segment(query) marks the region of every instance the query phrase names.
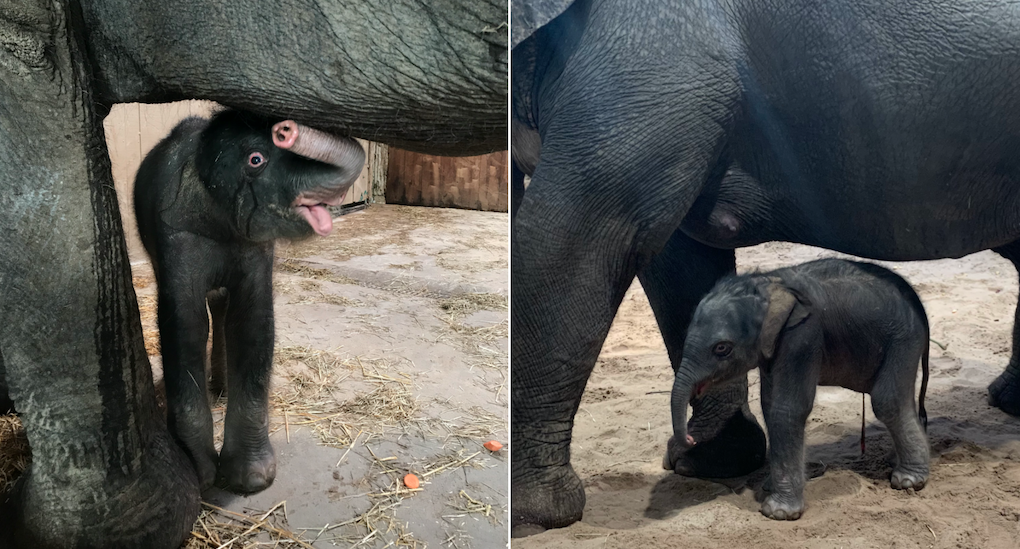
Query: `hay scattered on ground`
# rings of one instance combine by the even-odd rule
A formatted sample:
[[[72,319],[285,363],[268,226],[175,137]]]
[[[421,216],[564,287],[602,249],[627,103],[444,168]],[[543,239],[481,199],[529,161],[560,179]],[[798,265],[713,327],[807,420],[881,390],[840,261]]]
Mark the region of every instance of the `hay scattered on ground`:
[[[450,429],[449,437],[463,439],[467,441],[484,441],[505,429],[506,421],[498,415],[488,412],[477,405],[465,411],[464,415],[455,424],[456,426]]]
[[[402,484],[401,475],[406,472],[405,468],[395,464],[396,456],[380,457],[365,443],[364,448],[370,455],[371,469],[370,478],[375,491],[363,495],[369,498],[370,505],[367,510],[351,519],[334,524],[328,524],[316,529],[304,529],[307,535],[317,540],[330,541],[335,545],[342,543],[352,548],[373,546],[400,547],[414,549],[427,547],[425,543],[415,538],[412,532],[408,531],[409,524],[395,519],[394,510],[405,500],[424,488],[409,489]]]
[[[282,501],[266,512],[254,512],[249,515],[234,512],[203,502],[203,509],[182,549],[221,549],[232,548],[237,549],[261,546],[280,547],[300,547],[309,549],[313,547],[305,535],[292,532],[287,525],[286,510],[286,501]]]
[[[424,480],[426,480],[445,471],[467,466],[477,469],[485,468],[484,462],[477,458],[484,452],[481,450],[473,452],[465,456],[467,450],[462,448],[454,452],[444,453],[435,456],[426,461],[422,467],[422,471],[419,476]]]
[[[132,281],[135,289],[143,289],[147,288],[155,282],[154,276],[150,274],[142,274],[133,276]]]
[[[385,359],[370,359],[359,357],[342,358],[334,352],[298,346],[277,348],[275,356],[279,371],[289,379],[288,385],[273,393],[273,404],[279,415],[286,414],[284,428],[305,425],[311,426],[324,445],[340,448],[351,446],[360,433],[378,434],[414,426],[423,431],[423,426],[435,421],[430,418],[419,416],[420,404],[410,391],[411,377],[405,373],[393,370],[398,365]],[[355,381],[370,389],[350,393]]]
[[[283,277],[277,276],[272,283],[275,291],[298,297],[291,300],[289,304],[303,304],[322,303],[346,307],[363,306],[363,302],[323,291],[322,284],[314,280],[301,280],[297,283],[290,277]]]
[[[16,415],[10,414],[0,416],[0,494],[7,492],[15,481],[27,468],[31,460],[31,454],[26,435],[20,420]]]
[[[383,254],[387,248],[394,246],[405,246],[413,244],[411,233],[417,229],[441,226],[448,223],[450,213],[437,208],[389,205],[373,206],[372,216],[360,215],[345,216],[339,223],[333,236],[321,239],[311,239],[293,243],[279,250],[280,256],[294,258],[321,256],[341,261],[354,257]]]
[[[470,293],[453,296],[439,301],[439,307],[448,314],[444,317],[438,317],[446,326],[446,336],[457,336],[461,345],[466,347],[470,354],[503,354],[488,348],[489,353],[482,353],[483,349],[480,343],[492,343],[509,337],[508,320],[505,319],[498,323],[481,326],[475,326],[464,323],[462,319],[468,315],[483,310],[503,311],[508,309],[508,297],[500,294],[484,293]]]
[[[419,261],[414,261],[409,263],[389,264],[388,267],[394,269],[412,271],[417,271],[422,270],[423,264]]]
[[[508,309],[508,297],[500,294],[486,293],[468,293],[453,296],[445,299],[441,299],[438,304],[442,310],[454,316],[460,316],[467,315],[482,310],[486,310],[503,311]]]
[[[456,271],[467,274],[472,274],[484,271],[510,268],[506,258],[489,261],[480,261],[470,258],[464,258],[454,259],[440,255],[435,258],[436,265],[447,270]]]
[[[501,524],[498,518],[501,513],[501,506],[485,503],[472,497],[464,490],[460,490],[453,502],[447,504],[460,513],[457,514],[443,515],[443,518],[462,518],[472,514],[479,514],[491,520],[497,524]]]
[[[339,284],[357,285],[358,281],[346,276],[338,274],[327,268],[314,268],[289,259],[281,259],[276,262],[275,270],[282,272],[291,273],[315,279],[328,281]]]
[[[492,343],[509,338],[508,321],[505,319],[497,323],[484,326],[473,326],[460,322],[455,319],[438,317],[446,325],[445,334],[440,335],[439,340],[442,340],[444,336],[459,339],[461,344],[466,345],[468,353],[476,355],[486,354],[490,355],[497,354],[502,355],[503,353],[491,348],[480,345],[484,343]]]
[[[328,524],[318,529],[304,529],[305,535],[309,538],[347,544],[352,548],[366,546],[402,547],[414,549],[427,547],[425,543],[417,539],[409,529],[408,523],[397,520],[393,512],[405,500],[426,488],[407,489],[400,478],[409,471],[415,473],[425,485],[439,474],[451,472],[465,466],[483,469],[484,463],[478,458],[483,452],[477,451],[466,455],[465,450],[438,455],[420,464],[407,466],[399,464],[396,456],[379,457],[368,445],[362,445],[370,456],[372,483],[376,491],[365,494],[371,502],[369,509],[354,518],[335,524]],[[472,499],[476,503],[466,502],[473,512],[485,513],[485,504]],[[498,511],[491,506],[487,509],[494,519]]]

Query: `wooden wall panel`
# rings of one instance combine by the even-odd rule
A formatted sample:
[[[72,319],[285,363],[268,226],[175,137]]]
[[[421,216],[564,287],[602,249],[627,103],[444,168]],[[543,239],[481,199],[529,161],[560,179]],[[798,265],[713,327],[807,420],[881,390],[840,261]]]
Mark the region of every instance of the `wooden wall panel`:
[[[386,191],[386,203],[440,207],[451,207],[489,211],[508,211],[508,152],[504,151],[485,155],[469,157],[441,157],[410,152],[390,147]]]
[[[136,103],[115,105],[105,120],[104,125],[118,200],[130,259],[134,261],[147,259],[138,235],[133,208],[133,190],[135,175],[144,156],[182,120],[189,116],[209,116],[217,104],[206,101],[184,101],[170,104],[150,105]]]

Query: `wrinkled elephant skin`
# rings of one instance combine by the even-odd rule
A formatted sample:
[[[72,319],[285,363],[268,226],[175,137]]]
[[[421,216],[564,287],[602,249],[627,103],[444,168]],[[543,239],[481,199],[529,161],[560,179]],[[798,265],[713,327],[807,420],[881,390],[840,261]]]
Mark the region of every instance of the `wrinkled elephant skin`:
[[[378,3],[296,0],[286,3],[252,2],[239,9],[200,0],[141,2],[122,0],[13,0],[0,7],[0,234],[0,350],[9,394],[22,418],[33,455],[32,465],[13,492],[12,511],[0,517],[1,544],[17,548],[178,548],[199,513],[199,479],[186,454],[173,440],[156,405],[101,121],[114,103],[207,99],[340,135],[359,136],[425,153],[470,155],[506,148],[507,10],[505,2],[486,0],[399,2],[380,10]]]
[[[838,386],[870,395],[875,416],[887,427],[894,444],[896,463],[892,473],[892,488],[921,490],[929,476],[929,443],[924,431],[927,424],[924,399],[929,377],[929,327],[924,307],[909,283],[895,273],[877,264],[828,258],[767,272],[724,278],[699,302],[688,330],[682,362],[676,371],[671,399],[674,432],[662,466],[673,471],[685,448],[696,447],[697,442],[687,431],[687,408],[692,396],[703,393],[706,387],[740,377],[759,368],[762,412],[769,430],[769,492],[760,508],[763,514],[776,520],[797,520],[805,512],[804,491],[805,482],[804,443],[806,424],[814,405],[816,385]],[[923,374],[918,398],[914,394],[919,362]]]
[[[680,364],[686,329],[698,301],[718,279],[734,270],[734,249],[773,240],[796,242],[881,260],[913,260],[958,257],[989,248],[1020,264],[1020,96],[1020,59],[1014,52],[1020,37],[1020,13],[1012,3],[997,0],[884,2],[879,0],[818,2],[579,0],[543,26],[542,20],[563,7],[557,0],[520,1],[532,7],[514,22],[512,93],[513,220],[511,233],[512,297],[512,524],[557,527],[580,518],[585,494],[569,463],[573,415],[623,294],[638,275],[654,312],[675,369]],[[709,468],[733,476],[761,464],[765,439],[747,412],[745,377],[726,387],[707,390],[690,420],[690,433],[699,443],[678,462],[687,473]],[[1020,346],[1016,345],[1005,373],[989,387],[989,401],[1009,414],[1020,415]],[[713,437],[754,433],[744,440],[711,445]],[[522,194],[524,175],[532,179]]]

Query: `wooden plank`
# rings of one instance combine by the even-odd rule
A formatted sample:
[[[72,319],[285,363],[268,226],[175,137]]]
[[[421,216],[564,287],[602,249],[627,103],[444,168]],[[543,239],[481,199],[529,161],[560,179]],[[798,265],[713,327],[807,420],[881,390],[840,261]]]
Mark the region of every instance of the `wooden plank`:
[[[140,125],[138,104],[122,104],[114,106],[104,121],[104,130],[111,162],[111,167],[130,261],[144,260],[145,255],[136,226],[133,208],[133,191],[134,177],[142,158],[141,150],[138,145],[138,136]]]
[[[387,169],[386,199],[387,203],[500,211],[508,211],[508,155],[506,151],[480,156],[459,158],[426,155],[390,148]]]

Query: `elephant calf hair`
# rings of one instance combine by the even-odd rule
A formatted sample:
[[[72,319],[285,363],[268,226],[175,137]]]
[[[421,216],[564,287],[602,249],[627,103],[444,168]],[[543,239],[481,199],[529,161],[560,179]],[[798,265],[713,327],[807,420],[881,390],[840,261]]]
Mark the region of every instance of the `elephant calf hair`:
[[[770,473],[761,512],[770,518],[796,520],[804,511],[804,432],[818,385],[839,386],[870,395],[875,416],[889,429],[898,459],[891,475],[891,485],[898,489],[923,489],[929,476],[929,447],[926,435],[927,420],[923,402],[928,379],[929,329],[923,305],[911,286],[897,274],[875,264],[834,259],[825,259],[768,272],[729,277],[720,281],[698,304],[687,334],[681,363],[676,372],[671,401],[674,435],[669,442],[663,466],[673,471],[685,451],[697,443],[687,432],[687,405],[711,386],[727,383],[755,368],[760,368],[762,408],[769,434]],[[915,407],[914,394],[918,363],[923,367],[919,406]]]

